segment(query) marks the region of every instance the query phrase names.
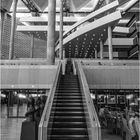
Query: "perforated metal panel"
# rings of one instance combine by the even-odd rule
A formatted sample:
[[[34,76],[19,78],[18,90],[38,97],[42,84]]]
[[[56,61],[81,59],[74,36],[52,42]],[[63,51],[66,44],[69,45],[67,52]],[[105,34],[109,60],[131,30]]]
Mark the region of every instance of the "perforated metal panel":
[[[30,56],[31,43],[31,39],[30,36],[27,35],[20,32],[16,32],[15,35],[14,53],[14,58],[29,58]],[[4,31],[2,37],[2,47],[1,52],[2,58],[0,59],[8,59],[9,51],[10,36],[11,24],[11,17],[8,15],[6,19],[5,18]],[[47,42],[43,40],[40,40],[35,38],[34,48],[33,57],[36,58],[45,58],[46,56],[46,50]],[[1,20],[0,23],[1,25]]]

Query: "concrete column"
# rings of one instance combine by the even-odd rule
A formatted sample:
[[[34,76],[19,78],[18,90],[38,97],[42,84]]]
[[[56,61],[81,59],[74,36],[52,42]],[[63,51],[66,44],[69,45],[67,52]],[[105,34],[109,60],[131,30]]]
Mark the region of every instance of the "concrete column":
[[[104,41],[100,40],[100,59],[103,59],[103,42]]]
[[[97,59],[97,48],[94,49],[95,53],[95,59]]]
[[[106,4],[109,4],[110,0],[105,0]]]
[[[63,59],[65,59],[65,49],[63,49]]]
[[[113,53],[112,40],[112,30],[111,26],[108,26],[108,47],[109,55],[109,59],[112,60],[113,58]]]
[[[108,46],[109,56],[109,60],[112,60],[113,58],[113,52],[112,39],[112,30],[111,26],[108,26],[107,33],[108,31]],[[106,0],[106,4],[109,4],[110,0]],[[106,13],[109,14],[109,12]]]
[[[60,56],[59,54],[61,61],[63,58],[63,0],[60,0],[60,26],[59,37],[60,51]]]
[[[56,0],[48,0],[48,30],[47,45],[47,60],[50,65],[53,65],[55,62],[55,25],[56,9]]]
[[[15,36],[16,24],[16,16],[17,4],[18,0],[13,0],[13,12],[12,19],[11,23],[12,21],[11,26],[11,31],[10,40],[9,53],[9,59],[13,59],[14,55],[14,42],[15,44],[14,40]]]
[[[33,58],[34,44],[34,36],[35,35],[31,34],[31,45],[30,54],[30,58]]]

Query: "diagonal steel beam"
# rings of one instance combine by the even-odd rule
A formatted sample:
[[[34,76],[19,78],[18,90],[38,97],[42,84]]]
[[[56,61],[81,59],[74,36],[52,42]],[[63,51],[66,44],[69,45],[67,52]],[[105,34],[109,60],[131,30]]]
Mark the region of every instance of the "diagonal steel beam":
[[[38,7],[35,5],[33,1],[29,0],[22,0],[22,1],[25,5],[30,11],[31,12],[35,13],[36,16],[40,16],[40,12]]]

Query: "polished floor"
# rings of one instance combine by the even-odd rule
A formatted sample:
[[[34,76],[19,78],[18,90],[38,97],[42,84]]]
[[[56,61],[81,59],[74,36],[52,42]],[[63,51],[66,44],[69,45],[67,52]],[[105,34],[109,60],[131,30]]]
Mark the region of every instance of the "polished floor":
[[[2,105],[1,108],[1,121],[0,125],[1,131],[0,136],[1,140],[20,140],[20,136],[21,130],[22,120],[23,122],[24,118],[7,118],[7,107]],[[16,114],[17,107],[15,105],[14,107],[10,108],[10,115],[11,115],[15,116]],[[24,110],[25,112],[25,108],[23,105],[20,109],[20,115],[23,115]]]

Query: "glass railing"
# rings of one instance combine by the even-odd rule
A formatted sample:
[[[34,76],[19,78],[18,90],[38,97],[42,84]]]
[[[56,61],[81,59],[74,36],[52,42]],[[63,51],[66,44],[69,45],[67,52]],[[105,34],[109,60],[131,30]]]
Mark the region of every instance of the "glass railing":
[[[49,65],[49,63],[46,58],[17,58],[19,59],[9,60],[0,60],[0,65]],[[55,64],[58,64],[59,60],[60,59],[55,59]]]
[[[48,96],[45,106],[41,119],[39,126],[38,136],[38,140],[47,140],[48,133],[47,135],[47,133],[50,115],[53,102],[55,91],[56,91],[57,83],[59,83],[60,78],[62,70],[61,60],[60,62],[59,60],[57,71],[54,82],[53,83],[53,84],[49,93]]]
[[[86,119],[88,130],[89,139],[92,140],[101,140],[101,129],[97,114],[97,113],[94,106],[90,93],[87,81],[83,70],[80,61],[77,60],[75,63],[76,63],[77,72],[79,80],[81,92],[83,95],[83,100],[85,100],[85,104],[86,103],[84,107]]]

